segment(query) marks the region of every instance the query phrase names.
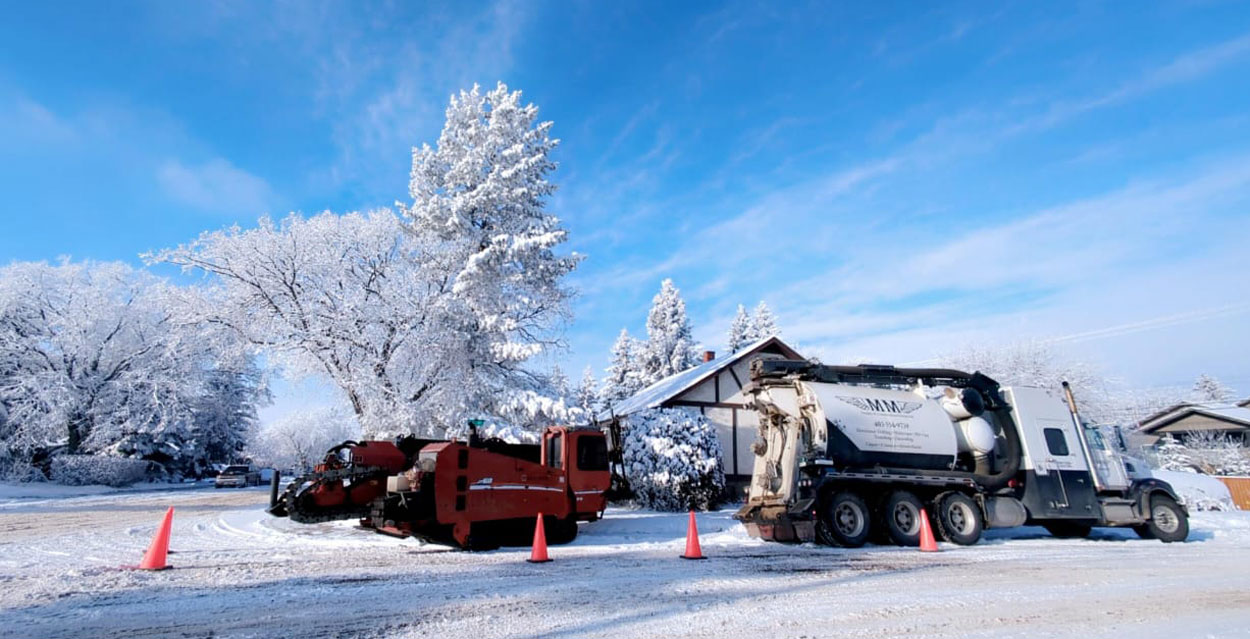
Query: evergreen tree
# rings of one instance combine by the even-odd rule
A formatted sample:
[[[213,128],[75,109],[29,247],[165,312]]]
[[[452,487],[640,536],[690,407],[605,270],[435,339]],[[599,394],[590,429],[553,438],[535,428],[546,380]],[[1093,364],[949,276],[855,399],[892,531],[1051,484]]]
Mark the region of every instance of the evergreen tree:
[[[1156,445],[1153,452],[1155,467],[1161,470],[1188,472],[1195,472],[1192,453],[1186,445],[1177,440],[1169,433]]]
[[[599,402],[603,410],[609,410],[615,404],[633,395],[645,386],[641,366],[641,361],[645,346],[630,336],[626,328],[622,330],[613,346],[611,363],[605,371],[605,375],[599,395]]]
[[[644,380],[646,385],[697,365],[698,361],[695,351],[696,346],[687,314],[685,304],[671,279],[665,279],[662,283],[660,292],[653,298],[653,304],[648,317]]]
[[[1192,395],[1195,401],[1202,402],[1226,402],[1233,398],[1233,392],[1216,378],[1203,374],[1196,379],[1192,388]]]
[[[751,335],[751,342],[774,336],[779,335],[779,331],[777,327],[775,318],[771,310],[762,299],[755,308],[752,320]]]
[[[548,384],[552,393],[557,398],[569,400],[573,394],[571,385],[567,375],[566,376],[558,364],[552,367],[551,371],[548,375]]]
[[[582,378],[575,389],[573,399],[577,406],[579,407],[586,413],[588,421],[593,423],[598,409],[598,404],[597,389],[598,383],[593,374],[592,368],[588,366],[584,369]]]
[[[751,338],[753,331],[751,320],[743,305],[739,304],[736,315],[731,323],[728,335],[727,350],[730,353],[735,353],[753,341]]]

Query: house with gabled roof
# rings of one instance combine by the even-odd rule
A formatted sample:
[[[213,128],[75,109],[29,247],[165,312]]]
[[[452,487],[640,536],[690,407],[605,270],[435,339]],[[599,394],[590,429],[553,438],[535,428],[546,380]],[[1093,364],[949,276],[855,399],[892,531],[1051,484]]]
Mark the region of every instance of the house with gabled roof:
[[[1168,434],[1183,442],[1187,439],[1189,433],[1201,431],[1214,431],[1222,435],[1226,435],[1235,440],[1250,444],[1250,399],[1239,403],[1217,402],[1195,403],[1183,403],[1171,406],[1143,420],[1135,433],[1141,442],[1147,445],[1153,445]]]
[[[750,380],[750,362],[756,359],[804,359],[801,355],[778,337],[774,336],[753,342],[734,353],[717,357],[710,351],[704,353],[704,363],[655,382],[632,396],[615,404],[597,416],[596,422],[610,432],[614,441],[619,443],[619,423],[632,414],[645,409],[682,407],[700,412],[714,425],[721,446],[723,467],[727,485],[733,492],[749,483],[754,461],[751,445],[758,436],[758,417],[741,390]]]

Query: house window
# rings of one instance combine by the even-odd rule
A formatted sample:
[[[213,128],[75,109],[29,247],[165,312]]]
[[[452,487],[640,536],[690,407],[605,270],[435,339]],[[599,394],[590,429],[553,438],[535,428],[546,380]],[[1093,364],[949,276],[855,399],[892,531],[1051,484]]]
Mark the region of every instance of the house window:
[[[1043,431],[1049,452],[1053,455],[1058,456],[1068,456],[1070,453],[1064,433],[1061,429],[1055,428],[1045,428]]]

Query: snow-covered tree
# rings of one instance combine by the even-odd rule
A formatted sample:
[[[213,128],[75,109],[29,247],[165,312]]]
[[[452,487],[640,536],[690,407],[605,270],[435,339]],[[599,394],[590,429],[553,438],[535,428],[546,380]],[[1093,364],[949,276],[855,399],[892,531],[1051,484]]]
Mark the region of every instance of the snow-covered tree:
[[[593,422],[598,409],[598,384],[591,367],[587,366],[584,370],[580,381],[574,390],[574,401],[582,410],[586,416],[587,420]]]
[[[696,345],[684,302],[671,279],[666,279],[662,282],[660,291],[653,299],[653,304],[648,316],[647,325],[648,338],[646,343],[643,372],[645,385],[649,384],[697,365]]]
[[[632,337],[626,329],[622,329],[612,348],[612,356],[610,364],[606,370],[598,398],[603,410],[609,410],[615,404],[630,397],[646,386],[644,381],[643,362],[645,355],[645,345]]]
[[[565,399],[566,403],[570,403],[573,393],[572,387],[568,378],[559,365],[553,365],[547,377],[547,382],[554,396],[560,398]]]
[[[1088,365],[1063,358],[1047,343],[1035,341],[1023,341],[995,347],[980,347],[969,345],[941,357],[942,366],[973,372],[978,370],[1006,386],[1029,386],[1058,389],[1063,381],[1068,381],[1072,387],[1083,416],[1094,423],[1104,423],[1116,420],[1107,381]]]
[[[433,287],[432,308],[443,331],[438,373],[453,381],[462,396],[447,412],[457,418],[482,413],[508,418],[538,411],[560,420],[563,407],[543,395],[542,378],[524,367],[529,359],[558,345],[558,327],[569,315],[567,303],[573,293],[562,281],[577,266],[581,256],[559,254],[568,233],[545,208],[547,198],[557,189],[548,176],[557,167],[550,156],[559,141],[550,137],[552,122],[539,122],[537,106],[521,104],[521,95],[501,84],[484,94],[477,87],[452,97],[446,111],[446,122],[435,148],[425,145],[414,151],[410,186],[411,206],[401,207],[409,232],[420,241],[418,260],[423,274]]]
[[[276,223],[263,217],[255,230],[236,227],[204,234],[189,244],[147,256],[150,260],[174,264],[215,276],[206,286],[198,289],[197,308],[203,321],[229,329],[294,374],[326,376],[343,391],[362,424],[369,432],[404,431],[438,416],[444,396],[453,394],[454,381],[441,364],[446,331],[435,319],[433,284],[419,268],[413,255],[419,250],[416,241],[404,231],[399,217],[384,209],[366,215],[322,213],[306,219],[293,214]]]
[[[351,412],[340,407],[317,407],[291,413],[264,427],[255,434],[248,448],[253,457],[275,467],[293,467],[299,472],[306,472],[323,459],[328,449],[347,440],[359,440],[362,433],[359,423]]]
[[[551,122],[537,123],[537,109],[503,86],[483,95],[477,88],[452,97],[437,148],[423,147],[414,151],[410,191],[414,203],[400,206],[402,218],[385,209],[368,214],[289,216],[277,224],[263,218],[258,229],[209,232],[190,244],[148,256],[150,260],[175,264],[216,276],[200,303],[205,318],[234,330],[279,363],[300,373],[325,375],[343,391],[366,432],[375,435],[415,432],[438,435],[472,417],[487,417],[515,424],[568,420],[568,405],[550,395],[546,377],[524,366],[534,356],[559,344],[558,331],[568,312],[569,289],[561,282],[581,258],[556,253],[567,237],[558,220],[544,211],[545,199],[555,188],[546,177],[555,166],[548,156],[557,143],[548,136]]]
[[[744,306],[739,304],[734,318],[731,323],[728,334],[727,347],[727,353],[735,353],[755,340],[750,338],[754,335],[750,316],[747,313]]]
[[[751,321],[751,341],[756,341],[774,336],[779,335],[779,330],[777,327],[775,318],[771,310],[762,299],[754,309]]]
[[[1230,476],[1243,476],[1250,475],[1250,448],[1246,447],[1242,441],[1234,439],[1226,433],[1212,430],[1199,430],[1185,433],[1185,445],[1189,450],[1194,463],[1207,474]]]
[[[119,263],[64,263],[54,266],[42,263],[18,263],[0,269],[0,403],[6,416],[0,431],[1,456],[11,461],[29,460],[39,451],[61,451],[71,454],[102,454],[156,461],[171,475],[196,474],[241,446],[254,418],[256,406],[267,397],[246,346],[219,326],[200,322],[186,308],[177,289],[149,274]]]
[[[646,410],[630,415],[625,426],[622,456],[624,472],[637,501],[647,507],[663,511],[704,510],[715,508],[723,499],[724,483],[720,444],[711,423],[699,413],[682,408]]]
[[[1192,452],[1187,446],[1176,439],[1171,433],[1163,436],[1160,442],[1153,448],[1151,461],[1154,467],[1161,470],[1196,473],[1194,457]]]
[[[1201,402],[1226,402],[1231,400],[1234,395],[1233,391],[1217,379],[1211,376],[1203,374],[1196,379],[1192,387],[1191,395],[1194,401]]]

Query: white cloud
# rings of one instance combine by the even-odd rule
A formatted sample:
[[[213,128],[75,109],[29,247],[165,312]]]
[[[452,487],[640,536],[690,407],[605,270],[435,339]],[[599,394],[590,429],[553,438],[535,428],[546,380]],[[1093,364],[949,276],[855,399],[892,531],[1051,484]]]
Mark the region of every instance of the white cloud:
[[[233,165],[224,159],[216,158],[195,166],[187,166],[177,160],[166,161],[157,169],[157,180],[169,196],[179,202],[205,211],[253,218],[269,212],[275,201],[274,193],[266,181]]]

